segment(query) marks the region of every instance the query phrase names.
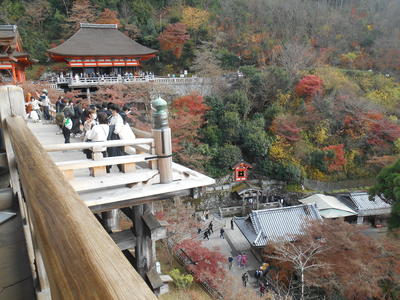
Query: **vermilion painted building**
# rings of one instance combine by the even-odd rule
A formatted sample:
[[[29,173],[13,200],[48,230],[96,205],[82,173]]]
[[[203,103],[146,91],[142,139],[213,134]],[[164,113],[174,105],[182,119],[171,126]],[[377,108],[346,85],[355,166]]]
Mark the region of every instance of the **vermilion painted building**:
[[[89,74],[93,73],[106,74],[125,74],[126,72],[134,74],[143,61],[154,57],[157,51],[146,47],[136,42],[118,30],[117,24],[95,24],[81,23],[80,28],[76,33],[63,43],[56,47],[48,50],[50,56],[54,61],[66,62],[74,74]]]
[[[17,30],[17,25],[0,25],[0,82],[7,83],[18,83],[26,81],[25,69],[33,63],[33,62],[28,53],[24,52],[22,45],[22,41]]]

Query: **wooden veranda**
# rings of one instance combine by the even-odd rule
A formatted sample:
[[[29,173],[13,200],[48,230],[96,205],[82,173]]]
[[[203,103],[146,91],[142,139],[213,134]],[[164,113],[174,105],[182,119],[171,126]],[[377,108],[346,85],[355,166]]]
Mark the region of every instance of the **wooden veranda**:
[[[25,113],[22,89],[14,86],[2,86],[0,90],[0,115],[6,159],[10,172],[10,184],[15,198],[18,202],[37,299],[156,299],[153,292],[157,288],[149,277],[150,272],[154,274],[155,252],[155,241],[165,236],[163,229],[152,213],[152,201],[166,199],[179,195],[189,195],[202,186],[213,184],[214,180],[204,175],[172,162],[170,128],[162,127],[153,129],[151,133],[136,131],[138,138],[133,141],[111,141],[96,143],[78,142],[64,145],[62,136],[56,135],[57,129],[55,124],[26,123],[23,117]],[[125,231],[113,230],[116,209],[120,209],[132,222],[132,229]],[[100,146],[123,146],[128,155],[103,159]],[[105,172],[106,166],[121,164],[123,173],[112,169],[110,175]],[[90,149],[94,152],[93,159],[86,159],[82,149]],[[135,248],[134,258],[129,250]]]

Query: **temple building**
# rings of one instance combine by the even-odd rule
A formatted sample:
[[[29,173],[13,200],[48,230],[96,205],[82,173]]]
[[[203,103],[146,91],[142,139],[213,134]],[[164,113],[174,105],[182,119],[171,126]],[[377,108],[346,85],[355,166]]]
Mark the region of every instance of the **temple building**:
[[[56,47],[48,50],[49,55],[54,61],[65,62],[71,69],[73,75],[79,74],[94,75],[124,74],[129,73],[134,75],[138,72],[142,61],[150,59],[154,57],[157,50],[148,48],[136,42],[118,30],[117,24],[95,24],[81,23],[80,28],[76,33],[63,43]]]
[[[22,45],[22,41],[18,32],[16,25],[0,25],[0,83],[12,83],[14,84],[24,82],[26,79],[25,73],[25,69],[30,66],[33,62],[28,53],[24,52]]]

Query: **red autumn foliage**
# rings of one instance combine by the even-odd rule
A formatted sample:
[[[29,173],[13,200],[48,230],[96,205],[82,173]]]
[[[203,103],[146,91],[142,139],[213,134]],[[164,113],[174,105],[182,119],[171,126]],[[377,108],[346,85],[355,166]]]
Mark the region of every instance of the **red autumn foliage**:
[[[294,117],[288,116],[282,116],[275,118],[270,128],[273,133],[280,136],[291,142],[299,141],[300,137],[301,128],[298,127],[296,123],[296,119]]]
[[[344,166],[346,163],[344,147],[344,144],[340,144],[338,145],[331,145],[323,148],[324,151],[333,151],[334,155],[333,159],[327,158],[325,159],[329,162],[328,169],[331,172],[338,171],[342,170]]]
[[[198,130],[204,123],[204,115],[209,108],[203,101],[203,97],[198,94],[191,94],[174,100],[171,106],[171,111],[170,126],[173,136],[172,138],[173,150],[175,152],[181,151],[186,143],[197,144],[198,142]]]
[[[187,266],[190,271],[193,272],[194,276],[197,281],[205,281],[209,283],[212,287],[218,287],[223,280],[225,276],[226,270],[224,266],[226,259],[223,254],[217,251],[213,251],[201,245],[201,241],[197,240],[188,239],[183,241],[175,246],[175,250],[183,249],[186,254],[194,263]]]
[[[180,59],[182,52],[184,43],[189,40],[190,36],[187,32],[185,24],[181,23],[175,23],[173,24],[169,24],[158,37],[160,44],[162,50],[171,50],[176,58]]]
[[[388,287],[391,287],[393,292],[400,277],[400,261],[396,258],[400,257],[400,246],[399,241],[385,237],[375,238],[368,236],[364,233],[365,227],[347,223],[342,220],[325,219],[324,222],[314,222],[304,229],[304,234],[298,237],[295,243],[297,249],[308,249],[310,244],[320,241],[323,247],[323,251],[313,257],[309,263],[315,266],[319,266],[304,272],[304,278],[307,285],[321,288],[328,294],[328,298],[340,292],[345,299],[359,300],[370,299],[393,299],[385,296],[389,292],[382,289],[382,282],[386,282]],[[270,259],[269,254],[274,252],[274,243],[265,250],[266,260],[273,266],[278,266],[281,276],[277,280],[282,284],[287,284],[287,277],[296,272],[293,263]]]
[[[386,280],[398,282],[400,274],[400,261],[397,259],[400,254],[400,246],[398,241],[387,238],[375,238],[367,236],[363,232],[364,228],[347,223],[342,220],[327,220],[316,223],[306,229],[306,234],[301,241],[306,243],[310,242],[307,239],[318,237],[323,240],[326,247],[326,251],[316,258],[315,263],[326,266],[309,273],[306,278],[309,284],[315,285],[321,287],[330,294],[340,290],[346,299],[361,300],[372,298],[377,299],[391,299],[385,297],[384,292],[380,286],[381,280]]]
[[[323,90],[323,83],[322,79],[315,75],[308,75],[304,77],[303,77],[295,87],[295,91],[298,96],[307,98],[307,99],[311,98],[316,95],[321,94],[322,94]]]
[[[367,129],[367,141],[369,145],[376,146],[387,146],[391,143],[395,141],[396,139],[400,138],[400,126],[387,119],[383,114],[379,113],[368,113],[363,115],[364,123]]]

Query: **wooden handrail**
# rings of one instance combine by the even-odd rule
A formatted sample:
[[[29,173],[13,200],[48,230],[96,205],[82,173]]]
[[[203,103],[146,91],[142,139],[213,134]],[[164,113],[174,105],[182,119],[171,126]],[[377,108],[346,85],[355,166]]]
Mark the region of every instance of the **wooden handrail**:
[[[48,152],[62,151],[71,150],[78,150],[95,148],[106,147],[132,146],[147,144],[152,144],[154,140],[151,138],[139,138],[134,140],[112,140],[101,142],[83,142],[64,144],[60,144],[44,145],[43,149]]]
[[[21,117],[10,116],[6,118],[7,130],[10,135],[14,152],[16,157],[19,173],[30,217],[32,221],[38,246],[44,261],[46,272],[48,276],[52,298],[56,300],[63,299],[72,300],[105,299],[109,300],[120,299],[157,299],[143,280],[136,272],[81,199],[64,177]]]

